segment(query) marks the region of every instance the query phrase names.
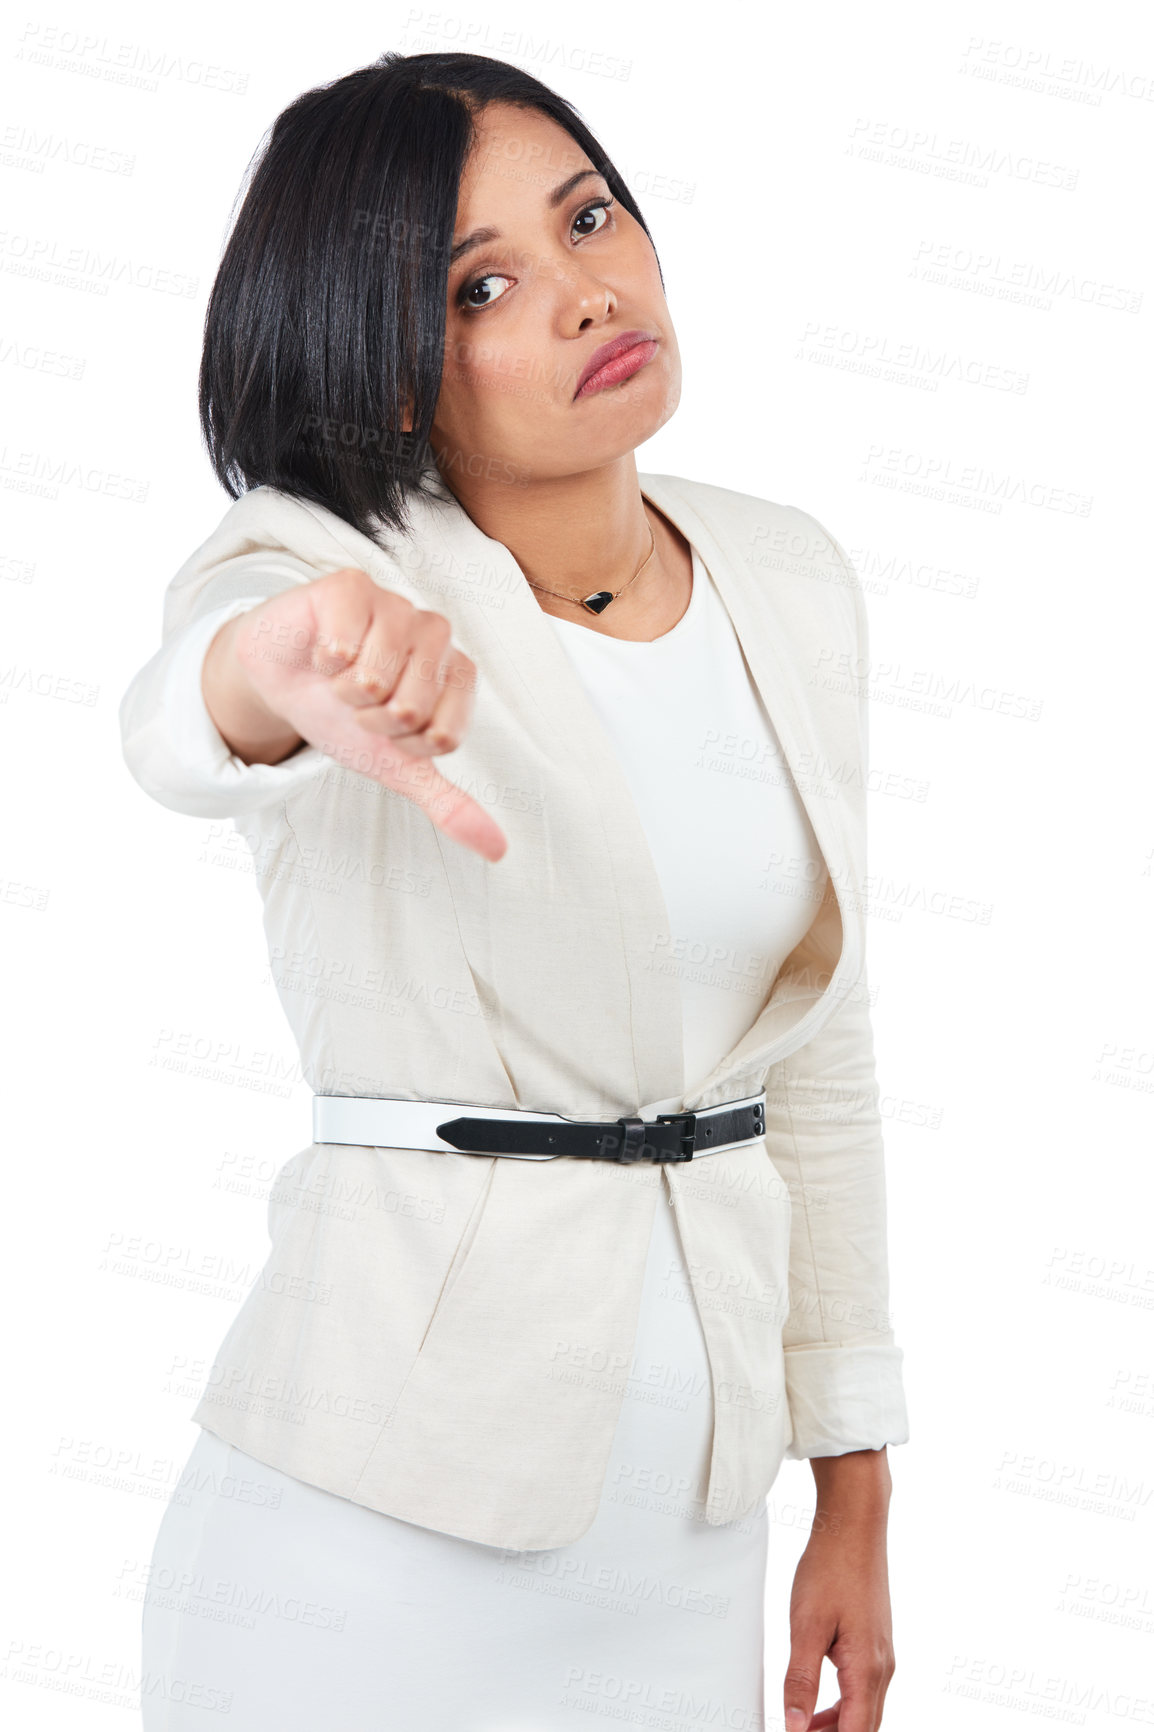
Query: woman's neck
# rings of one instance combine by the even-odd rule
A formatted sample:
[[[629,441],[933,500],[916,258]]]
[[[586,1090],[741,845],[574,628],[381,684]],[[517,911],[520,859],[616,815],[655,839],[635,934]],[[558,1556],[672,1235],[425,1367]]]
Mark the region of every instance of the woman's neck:
[[[519,487],[453,474],[451,485],[455,496],[482,532],[509,548],[541,610],[605,635],[632,641],[651,641],[671,630],[687,609],[692,587],[692,550],[686,538],[652,504],[642,499],[633,453],[604,469]],[[599,615],[581,606],[581,598],[599,590],[622,591]]]

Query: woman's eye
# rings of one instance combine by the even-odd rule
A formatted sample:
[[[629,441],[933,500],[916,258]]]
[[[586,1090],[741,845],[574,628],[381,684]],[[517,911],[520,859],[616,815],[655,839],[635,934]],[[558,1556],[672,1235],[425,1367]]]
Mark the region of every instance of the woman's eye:
[[[480,310],[494,303],[501,295],[491,295],[486,287],[489,283],[502,282],[509,283],[511,279],[499,273],[487,273],[466,283],[458,292],[456,305],[467,310]],[[598,233],[608,223],[608,212],[615,202],[612,198],[602,198],[583,208],[572,224],[574,230],[584,221],[599,212],[604,213],[604,220],[592,227],[586,228],[580,238]],[[487,298],[476,298],[483,295]]]
[[[598,211],[603,212],[605,220],[594,228],[585,230],[586,235],[598,232],[608,222],[608,211],[615,201],[608,198],[598,200],[584,209],[575,220],[574,227],[585,218]]]
[[[488,299],[480,300],[472,298],[480,291],[484,291],[488,283],[503,281],[507,283],[510,279],[495,273],[491,273],[473,280],[462,289],[459,296],[458,304],[463,307],[477,308],[494,304]]]

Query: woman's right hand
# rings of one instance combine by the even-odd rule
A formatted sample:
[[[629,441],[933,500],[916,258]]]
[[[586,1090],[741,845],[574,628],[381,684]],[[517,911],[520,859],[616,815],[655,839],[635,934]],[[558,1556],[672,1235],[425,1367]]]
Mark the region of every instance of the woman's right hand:
[[[420,609],[358,568],[346,568],[293,587],[226,623],[211,642],[202,667],[202,690],[215,726],[235,754],[248,762],[280,762],[304,742],[415,802],[446,835],[494,862],[504,855],[508,840],[491,816],[473,799],[440,774],[430,759],[456,749],[472,720],[477,674],[474,662],[452,645],[450,622],[439,612]]]

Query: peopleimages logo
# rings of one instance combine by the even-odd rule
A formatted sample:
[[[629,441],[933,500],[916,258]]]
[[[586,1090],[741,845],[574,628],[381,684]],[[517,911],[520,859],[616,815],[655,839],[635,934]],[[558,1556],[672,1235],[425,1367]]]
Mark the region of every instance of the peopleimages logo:
[[[27,21],[15,55],[18,60],[154,93],[160,90],[162,79],[228,94],[245,95],[250,75],[203,59],[95,33],[88,33],[53,24]]]
[[[689,1732],[691,1728],[708,1727],[713,1732],[765,1732],[765,1716],[761,1708],[661,1684],[647,1678],[638,1678],[575,1665],[565,1669],[561,1706],[572,1706],[602,1716],[659,1727],[679,1723]],[[655,1713],[673,1717],[672,1721],[650,1719]]]

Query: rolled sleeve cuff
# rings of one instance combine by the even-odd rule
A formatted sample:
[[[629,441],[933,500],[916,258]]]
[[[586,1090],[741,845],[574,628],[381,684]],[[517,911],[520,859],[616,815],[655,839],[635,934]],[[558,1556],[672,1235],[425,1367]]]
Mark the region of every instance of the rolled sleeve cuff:
[[[232,752],[213,722],[204,698],[201,681],[204,658],[213,639],[225,622],[261,604],[267,597],[239,598],[202,616],[186,629],[171,658],[163,680],[161,715],[164,760],[159,787],[172,795],[178,810],[195,815],[214,816],[241,815],[284,799],[310,781],[331,760],[317,747],[305,744],[279,764],[246,764]]]
[[[785,1456],[795,1461],[908,1442],[909,1431],[901,1368],[904,1350],[892,1345],[866,1343],[785,1349],[786,1383],[793,1435]]]

